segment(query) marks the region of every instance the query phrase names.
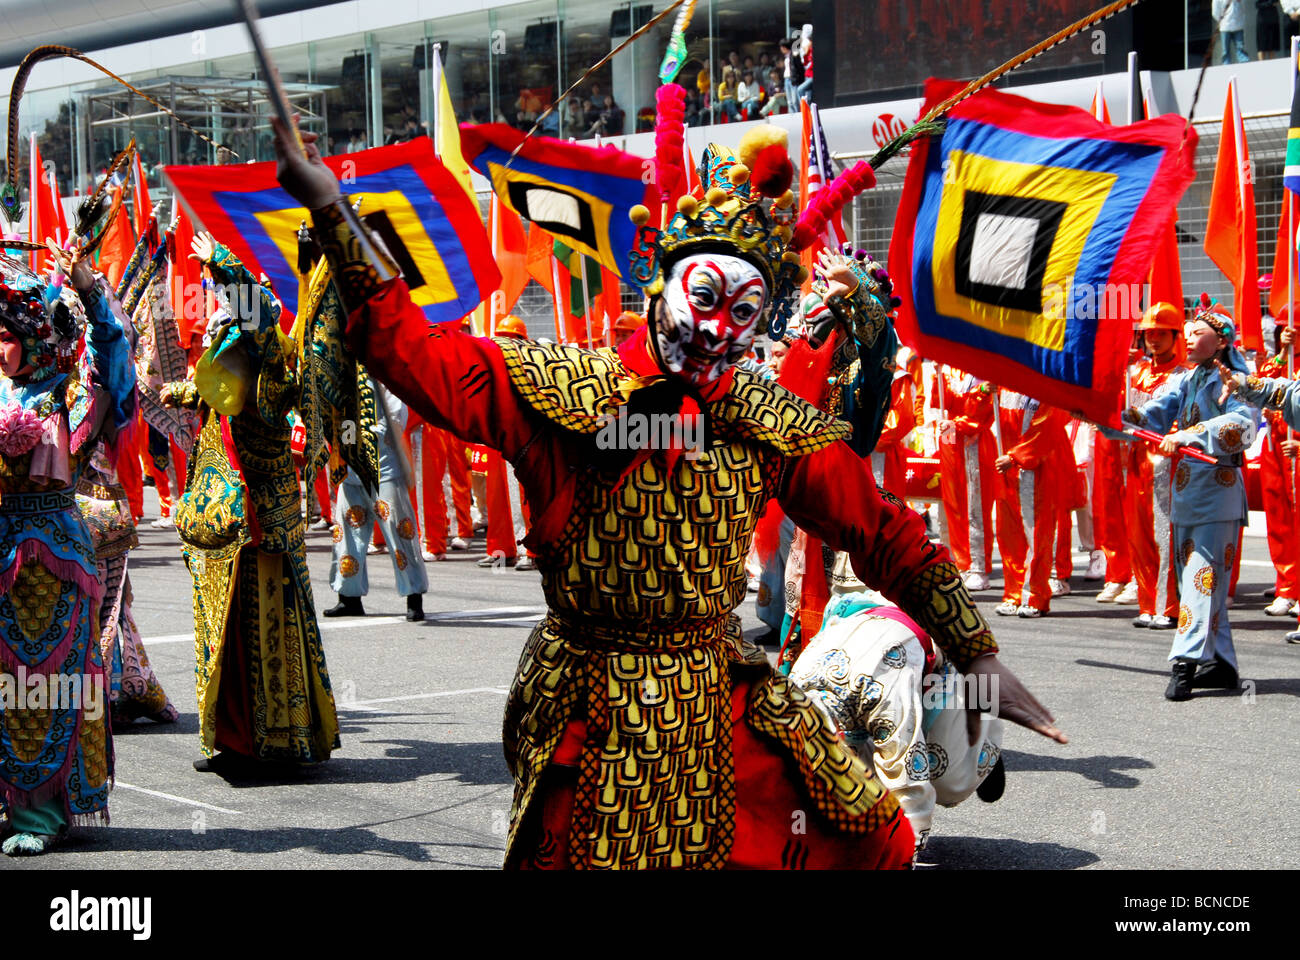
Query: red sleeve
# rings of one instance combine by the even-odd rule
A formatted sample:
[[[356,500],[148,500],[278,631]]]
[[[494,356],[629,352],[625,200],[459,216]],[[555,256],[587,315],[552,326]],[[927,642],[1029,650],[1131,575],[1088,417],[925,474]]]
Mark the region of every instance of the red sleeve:
[[[451,324],[431,325],[418,307],[411,302],[407,286],[398,278],[350,315],[347,332],[349,346],[366,367],[427,423],[444,428],[466,441],[487,444],[513,461],[536,429],[522,410],[510,386],[501,352],[491,340],[467,335]]]
[[[848,551],[855,572],[863,581],[893,601],[927,631],[960,670],[966,670],[976,657],[998,651],[995,639],[963,585],[946,548],[929,540],[921,517],[895,497],[878,490],[867,462],[856,456],[846,443],[838,442],[818,452],[788,461],[778,502],[794,522],[835,549]]]
[[[965,397],[965,411],[962,415],[953,418],[957,432],[964,436],[976,435],[992,428],[993,413],[992,394],[977,386]]]
[[[816,453],[789,459],[779,502],[786,514],[800,527],[838,550],[849,551],[856,574],[867,584],[898,603],[906,585],[926,568],[951,558],[944,547],[930,543],[922,518],[897,500],[882,498],[868,464],[841,441]]]
[[[1064,411],[1041,404],[1020,442],[1005,452],[1021,467],[1032,470],[1037,469],[1043,460],[1059,447],[1066,415]]]
[[[907,377],[899,377],[893,381],[893,400],[886,424],[877,443],[878,449],[899,445],[914,428],[916,424],[916,419],[911,380]]]

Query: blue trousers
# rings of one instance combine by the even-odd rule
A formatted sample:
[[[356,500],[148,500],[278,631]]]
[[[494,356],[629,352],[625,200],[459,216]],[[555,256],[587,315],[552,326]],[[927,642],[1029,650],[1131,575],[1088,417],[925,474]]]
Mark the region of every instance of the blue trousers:
[[[1180,613],[1169,659],[1190,659],[1202,663],[1211,663],[1218,657],[1237,670],[1237,661],[1231,635],[1226,601],[1240,523],[1229,521],[1191,525],[1174,525],[1174,542],[1180,564]]]
[[[380,525],[394,565],[397,593],[402,596],[425,593],[429,587],[418,537],[418,529],[410,500],[409,488],[393,480],[381,480],[377,497],[371,498],[350,469],[338,492],[333,529],[334,543],[329,585],[340,596],[362,597],[368,594],[367,552],[375,522]]]

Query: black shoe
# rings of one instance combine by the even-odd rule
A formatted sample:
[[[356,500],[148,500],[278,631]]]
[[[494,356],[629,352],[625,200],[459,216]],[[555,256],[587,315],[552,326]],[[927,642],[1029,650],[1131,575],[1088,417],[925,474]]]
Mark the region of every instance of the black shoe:
[[[1213,663],[1201,667],[1194,676],[1190,684],[1192,689],[1221,689],[1234,690],[1239,687],[1238,673],[1225,662],[1217,657]]]
[[[1002,797],[1005,789],[1005,769],[1003,759],[1000,755],[998,761],[988,775],[979,785],[976,789],[976,793],[982,801],[989,803],[995,802]]]
[[[338,604],[331,608],[323,611],[322,615],[326,617],[355,616],[365,616],[363,605],[360,597],[340,596]]]
[[[424,621],[425,615],[422,606],[422,594],[414,594],[407,597],[407,610],[406,617],[407,621],[413,622]]]
[[[1184,701],[1191,698],[1192,682],[1198,665],[1195,661],[1187,659],[1178,659],[1173,662],[1170,681],[1165,692],[1165,698],[1172,701]]]

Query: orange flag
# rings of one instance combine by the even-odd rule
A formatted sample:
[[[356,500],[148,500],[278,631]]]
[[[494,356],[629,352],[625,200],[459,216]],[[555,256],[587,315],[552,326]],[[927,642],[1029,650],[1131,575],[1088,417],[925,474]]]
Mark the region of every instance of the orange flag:
[[[53,165],[47,170],[44,166],[35,134],[31,134],[30,140],[29,195],[28,213],[29,241],[43,245],[48,237],[60,245],[67,241],[66,225],[60,234],[59,193]],[[47,269],[51,258],[48,252],[33,251],[30,260],[32,269],[39,273]]]
[[[1229,84],[1204,242],[1204,251],[1232,283],[1234,290],[1233,313],[1245,349],[1263,350],[1258,284],[1256,221],[1252,172],[1234,76]]]
[[[1112,124],[1111,115],[1103,94],[1102,85],[1100,81],[1091,104],[1090,111],[1095,119],[1108,125]]]
[[[1269,311],[1275,318],[1287,304],[1288,290],[1288,279],[1296,242],[1295,228],[1292,224],[1292,208],[1295,203],[1295,194],[1290,191],[1284,191],[1276,246],[1276,250],[1269,296]],[[1300,299],[1300,280],[1290,293],[1295,299]]]
[[[182,346],[187,350],[195,334],[201,337],[206,325],[206,299],[202,292],[202,269],[198,262],[190,259],[192,241],[195,235],[192,223],[180,204],[176,204],[177,220],[174,232],[174,255],[170,271],[170,288],[172,308],[178,327]]]
[[[152,210],[148,188],[139,151],[135,153],[133,164],[134,214],[133,221],[137,237],[143,235],[148,225]],[[184,251],[186,255],[190,252],[188,248]]]
[[[529,248],[522,221],[516,213],[500,203],[494,192],[491,198],[490,221],[492,251],[501,275],[501,284],[488,301],[489,327],[493,329],[496,322],[510,314],[530,279],[530,274],[526,264]]]
[[[1150,287],[1150,302],[1168,302],[1181,308],[1184,302],[1176,227],[1177,216],[1171,221],[1163,239],[1157,243],[1149,279]]]
[[[560,277],[557,262],[554,257],[554,237],[535,223],[530,223],[528,231],[525,265],[528,274],[550,293],[557,319],[557,337],[562,342],[568,342],[574,339],[573,330],[561,327],[559,318],[569,318],[570,308],[570,295],[567,277]]]
[[[120,209],[108,228],[108,232],[99,250],[99,268],[105,275],[111,289],[116,288],[134,251],[135,243],[125,210]],[[122,193],[124,187],[114,187],[112,193],[114,202],[117,202],[117,196]]]

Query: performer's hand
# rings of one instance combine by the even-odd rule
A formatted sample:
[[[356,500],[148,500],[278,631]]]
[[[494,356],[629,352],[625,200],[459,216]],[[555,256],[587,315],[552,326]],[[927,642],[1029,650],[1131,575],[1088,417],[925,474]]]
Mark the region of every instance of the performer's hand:
[[[1005,473],[1016,465],[1014,460],[1008,454],[1004,454],[996,458],[994,465],[996,469],[1001,473]]]
[[[1171,456],[1177,452],[1178,447],[1184,445],[1186,438],[1182,431],[1176,431],[1162,438],[1158,446],[1159,452],[1166,456]]]
[[[68,276],[77,292],[84,295],[94,287],[94,273],[90,266],[89,261],[81,258],[78,250],[65,250],[58,247],[52,239],[46,238],[47,247],[54,258],[58,267],[64,275]]]
[[[1245,376],[1230,369],[1216,358],[1215,362],[1223,387],[1218,401],[1220,405],[1225,404],[1230,396],[1241,388],[1245,383]]]
[[[1282,328],[1279,335],[1281,345],[1286,348],[1290,347],[1294,341],[1294,330],[1289,326]]]
[[[941,442],[951,443],[955,441],[956,433],[955,422],[949,419],[944,419],[939,422],[939,438]]]
[[[336,175],[324,164],[316,142],[318,134],[310,132],[300,132],[304,149],[299,151],[292,132],[286,129],[277,117],[272,116],[269,121],[275,133],[273,144],[277,158],[277,180],[288,193],[311,211],[329,205],[343,195]],[[298,115],[294,114],[294,124],[298,124]]]
[[[856,292],[859,282],[849,265],[848,258],[823,247],[820,253],[815,270],[826,282],[828,287],[826,297],[836,296],[847,297]]]
[[[1300,441],[1292,439],[1282,441],[1281,450],[1286,457],[1294,459],[1300,454]]]
[[[967,675],[982,678],[976,683],[977,696],[989,701],[968,705],[967,721],[969,742],[973,746],[979,734],[979,713],[989,712],[1035,731],[1062,744],[1069,743],[1068,737],[1054,725],[1054,717],[1024,686],[1009,668],[1001,663],[996,654],[987,654],[976,659],[967,671]]]
[[[210,233],[204,231],[196,234],[192,239],[192,252],[188,257],[198,261],[203,264],[211,263],[215,253],[215,241]]]

